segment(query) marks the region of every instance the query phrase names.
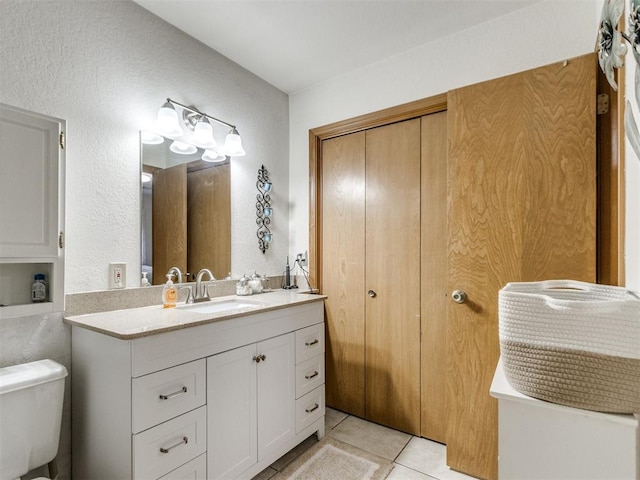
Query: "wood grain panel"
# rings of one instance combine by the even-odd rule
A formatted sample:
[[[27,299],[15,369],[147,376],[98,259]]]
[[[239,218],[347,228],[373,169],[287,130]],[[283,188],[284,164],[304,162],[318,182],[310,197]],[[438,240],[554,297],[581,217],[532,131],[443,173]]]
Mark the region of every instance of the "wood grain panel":
[[[230,165],[227,163],[198,170],[190,171],[187,176],[188,193],[187,197],[188,209],[188,270],[193,277],[203,268],[209,268],[217,279],[225,278],[231,270],[231,229],[230,190]]]
[[[446,344],[447,287],[446,264],[447,240],[447,112],[441,112],[422,117],[421,124],[421,327],[422,335],[421,358],[421,436],[446,444],[447,417],[446,412]]]
[[[165,274],[172,266],[177,266],[183,273],[187,270],[187,175],[186,164],[156,171],[153,177],[152,197],[153,237],[153,284],[158,285],[166,282]]]
[[[322,283],[322,293],[328,296],[325,303],[327,337],[326,348],[326,402],[329,406],[363,417],[364,413],[365,352],[364,348],[365,334],[364,280],[365,276],[365,133],[361,132],[324,141],[322,145]]]
[[[448,290],[465,290],[469,299],[462,306],[449,301],[447,339],[447,375],[448,399],[447,462],[453,468],[480,478],[497,479],[497,403],[488,392],[499,354],[497,315],[497,291],[509,281],[529,281],[553,278],[570,278],[595,281],[595,117],[593,108],[595,95],[595,71],[592,55],[569,61],[566,65],[556,64],[449,92],[448,102],[449,170],[448,211],[449,219]]]
[[[365,418],[413,434],[420,434],[420,118],[368,130],[366,137],[366,290],[374,290],[377,294],[374,299],[366,295],[366,308],[365,349],[366,353]]]

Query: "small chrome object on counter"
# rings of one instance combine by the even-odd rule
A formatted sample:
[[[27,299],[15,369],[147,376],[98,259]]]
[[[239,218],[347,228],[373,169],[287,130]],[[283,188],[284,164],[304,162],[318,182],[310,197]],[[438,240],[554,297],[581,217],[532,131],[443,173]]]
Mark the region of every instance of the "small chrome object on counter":
[[[236,295],[243,296],[250,295],[253,293],[249,278],[243,275],[237,283],[236,286]]]

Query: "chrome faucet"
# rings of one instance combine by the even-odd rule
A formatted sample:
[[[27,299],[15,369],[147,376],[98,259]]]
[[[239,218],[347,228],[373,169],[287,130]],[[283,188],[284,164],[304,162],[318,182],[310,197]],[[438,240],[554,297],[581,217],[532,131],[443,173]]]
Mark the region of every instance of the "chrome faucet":
[[[174,275],[176,278],[176,282],[177,284],[181,284],[183,279],[182,278],[182,273],[179,268],[174,266],[175,267],[172,267],[168,270],[167,275]]]
[[[206,273],[209,277],[209,282],[215,282],[215,278],[212,273],[209,269],[204,268],[199,271],[196,278],[195,293],[194,297],[194,302],[199,302],[206,301],[210,300],[207,285],[202,285],[202,278]]]

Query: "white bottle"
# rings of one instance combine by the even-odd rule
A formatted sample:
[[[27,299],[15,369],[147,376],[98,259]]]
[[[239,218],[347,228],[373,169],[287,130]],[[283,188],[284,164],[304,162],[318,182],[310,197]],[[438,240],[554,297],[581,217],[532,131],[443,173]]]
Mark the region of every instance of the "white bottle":
[[[151,286],[150,285],[150,283],[147,277],[147,273],[149,272],[142,272],[141,287]]]
[[[39,303],[46,302],[47,298],[47,287],[45,281],[45,275],[40,273],[35,275],[34,282],[32,286],[32,293],[31,297],[33,303]]]

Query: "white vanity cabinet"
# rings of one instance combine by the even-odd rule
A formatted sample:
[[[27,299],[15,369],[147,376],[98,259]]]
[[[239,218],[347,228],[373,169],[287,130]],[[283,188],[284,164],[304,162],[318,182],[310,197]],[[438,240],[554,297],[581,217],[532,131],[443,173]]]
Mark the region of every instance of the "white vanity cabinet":
[[[97,332],[91,324],[92,319],[128,315],[126,310],[65,319],[72,325],[72,408],[73,478],[110,479],[216,479],[251,478],[310,435],[324,436],[324,311],[321,297],[314,301],[307,301],[206,322],[198,321],[190,328],[180,320],[178,329],[162,333],[124,338],[117,332]],[[182,312],[162,312],[146,306],[135,314],[142,317],[145,313],[163,315],[163,319],[181,319]]]

